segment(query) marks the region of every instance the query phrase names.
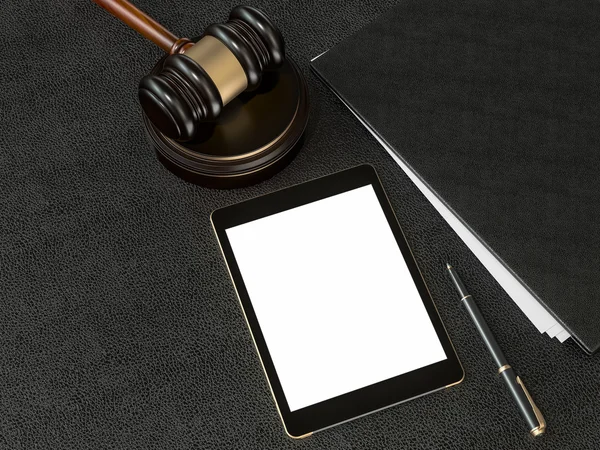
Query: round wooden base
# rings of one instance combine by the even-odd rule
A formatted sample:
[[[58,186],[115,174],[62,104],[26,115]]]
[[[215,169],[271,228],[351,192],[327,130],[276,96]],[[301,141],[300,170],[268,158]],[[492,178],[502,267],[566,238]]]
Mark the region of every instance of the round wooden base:
[[[277,71],[264,74],[262,83],[256,91],[243,93],[225,107],[222,114],[216,121],[203,124],[201,135],[192,142],[178,142],[163,135],[144,114],[143,120],[149,140],[156,151],[158,158],[166,168],[182,178],[193,183],[214,188],[230,188],[247,186],[269,178],[291,161],[299,149],[308,119],[308,93],[305,79],[289,56],[283,66]],[[153,72],[159,71],[164,58],[154,67]]]

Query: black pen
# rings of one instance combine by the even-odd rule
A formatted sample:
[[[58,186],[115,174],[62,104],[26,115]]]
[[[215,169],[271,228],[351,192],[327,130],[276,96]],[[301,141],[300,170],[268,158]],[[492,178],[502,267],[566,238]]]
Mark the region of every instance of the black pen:
[[[466,289],[453,267],[449,264],[446,265],[451,278],[461,298],[462,302],[466,308],[498,368],[498,374],[502,377],[506,384],[517,405],[522,416],[528,424],[531,435],[535,437],[544,433],[546,429],[546,423],[539,409],[538,409],[522,381],[516,374],[514,370],[508,363],[494,336],[490,330],[474,300],[468,293]]]

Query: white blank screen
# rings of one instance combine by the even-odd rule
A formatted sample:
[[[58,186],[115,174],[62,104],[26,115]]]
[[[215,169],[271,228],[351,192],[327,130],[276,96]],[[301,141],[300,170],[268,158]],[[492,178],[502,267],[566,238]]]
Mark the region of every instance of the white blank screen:
[[[227,229],[227,234],[290,409],[294,411],[443,360],[446,356],[372,187],[368,185],[306,205]]]

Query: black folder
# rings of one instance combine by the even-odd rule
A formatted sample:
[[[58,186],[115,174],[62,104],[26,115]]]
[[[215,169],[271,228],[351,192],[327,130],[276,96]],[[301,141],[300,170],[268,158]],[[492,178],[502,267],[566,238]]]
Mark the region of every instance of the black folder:
[[[488,1],[406,0],[311,63],[314,70],[435,192],[571,334],[586,352],[596,352],[600,344],[600,2],[593,0]]]

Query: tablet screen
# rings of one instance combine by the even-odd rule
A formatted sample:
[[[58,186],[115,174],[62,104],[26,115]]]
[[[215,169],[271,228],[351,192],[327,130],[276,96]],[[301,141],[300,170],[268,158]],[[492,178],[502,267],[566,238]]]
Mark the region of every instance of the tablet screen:
[[[291,412],[441,361],[447,357],[372,186],[368,185],[225,230]]]

